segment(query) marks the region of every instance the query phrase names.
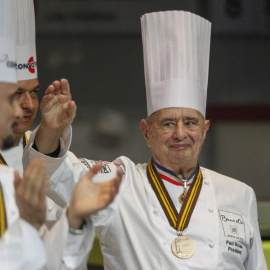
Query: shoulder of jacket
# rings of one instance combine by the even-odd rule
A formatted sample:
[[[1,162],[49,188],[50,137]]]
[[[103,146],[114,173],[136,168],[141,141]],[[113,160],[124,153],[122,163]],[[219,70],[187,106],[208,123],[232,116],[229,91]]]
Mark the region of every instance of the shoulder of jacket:
[[[228,176],[222,174],[209,169],[208,169],[201,167],[203,175],[207,178],[209,177],[212,183],[222,185],[231,186],[238,189],[239,188],[243,188],[253,190],[250,186],[245,183],[241,181]]]

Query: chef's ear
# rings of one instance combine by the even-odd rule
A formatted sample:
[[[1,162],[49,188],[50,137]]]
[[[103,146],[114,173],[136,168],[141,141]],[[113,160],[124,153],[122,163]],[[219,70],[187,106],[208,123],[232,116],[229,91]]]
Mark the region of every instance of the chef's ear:
[[[146,120],[147,119],[142,119],[140,122],[140,128],[146,142],[149,148],[150,148],[150,135],[149,137],[150,133],[149,126]]]

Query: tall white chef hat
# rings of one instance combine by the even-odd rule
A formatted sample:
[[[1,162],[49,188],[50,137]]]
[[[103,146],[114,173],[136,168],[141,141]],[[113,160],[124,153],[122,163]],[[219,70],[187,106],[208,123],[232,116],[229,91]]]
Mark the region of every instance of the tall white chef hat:
[[[167,11],[163,12],[156,12],[143,15],[141,19],[142,34],[144,58],[144,65],[147,101],[148,116],[154,112],[163,108],[176,107],[192,108],[198,111],[205,117],[206,105],[210,46],[210,41],[211,23],[197,15],[188,12],[180,11]]]
[[[17,9],[18,15],[18,21],[17,44],[17,70],[18,80],[26,80],[33,79],[37,78],[37,64],[36,53],[35,22],[35,18],[34,5],[33,0],[16,0]]]
[[[17,83],[16,66],[15,59],[16,61],[15,53],[16,39],[16,35],[17,19],[15,5],[15,0],[0,0],[0,82]]]

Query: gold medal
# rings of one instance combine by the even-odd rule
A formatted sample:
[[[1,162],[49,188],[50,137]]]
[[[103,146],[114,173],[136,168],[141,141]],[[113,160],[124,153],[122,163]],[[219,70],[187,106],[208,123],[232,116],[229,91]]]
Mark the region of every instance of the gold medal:
[[[194,253],[195,249],[195,246],[193,241],[190,237],[181,235],[179,236],[172,241],[171,248],[173,253],[176,257],[184,259],[185,258],[191,257]]]
[[[187,181],[189,180],[182,180],[184,183],[184,188],[183,192],[179,197],[178,199],[181,204],[183,204],[187,195]]]
[[[180,198],[178,198],[180,203],[183,204],[185,199],[187,195],[187,191],[185,189],[184,192],[178,197]]]

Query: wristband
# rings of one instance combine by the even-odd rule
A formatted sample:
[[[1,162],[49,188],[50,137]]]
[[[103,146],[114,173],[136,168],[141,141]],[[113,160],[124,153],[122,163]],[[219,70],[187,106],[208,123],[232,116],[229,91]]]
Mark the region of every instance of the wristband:
[[[80,229],[75,229],[71,227],[69,227],[69,231],[71,234],[80,235],[78,234],[83,234],[86,230],[86,224],[85,221]]]

